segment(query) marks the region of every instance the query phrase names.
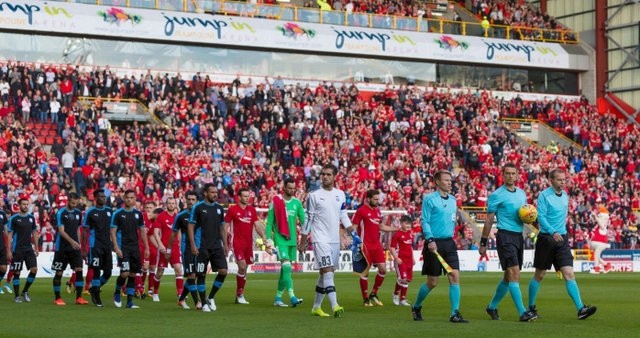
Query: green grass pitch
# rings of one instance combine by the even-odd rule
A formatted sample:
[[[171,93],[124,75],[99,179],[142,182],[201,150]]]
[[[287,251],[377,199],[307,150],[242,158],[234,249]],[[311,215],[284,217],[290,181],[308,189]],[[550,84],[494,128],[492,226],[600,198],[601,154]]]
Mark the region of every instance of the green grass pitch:
[[[640,323],[637,316],[640,305],[640,279],[637,274],[612,273],[598,276],[579,273],[577,277],[584,303],[598,305],[598,313],[586,320],[577,320],[576,311],[565,290],[564,281],[557,279],[554,273],[549,273],[543,282],[539,295],[538,307],[541,318],[531,323],[520,323],[509,294],[499,306],[502,321],[490,321],[484,310],[490,299],[501,274],[465,272],[461,275],[462,302],[461,311],[470,324],[454,324],[449,322],[448,282],[443,276],[440,286],[429,295],[423,307],[424,322],[413,322],[409,308],[394,306],[390,299],[396,275],[389,273],[379,295],[384,307],[363,308],[356,276],[349,273],[336,273],[336,285],[339,303],[345,308],[344,318],[318,318],[310,315],[317,275],[313,273],[294,273],[294,281],[298,297],[304,298],[304,303],[296,308],[273,308],[273,300],[277,279],[277,274],[249,274],[245,294],[251,305],[234,305],[235,275],[230,275],[216,298],[218,310],[212,314],[180,309],[176,306],[174,277],[169,275],[163,278],[160,303],[155,303],[148,299],[135,301],[142,309],[115,309],[111,298],[115,277],[103,289],[104,308],[73,305],[73,296],[62,290],[63,296],[68,305],[64,307],[54,306],[51,279],[40,278],[36,280],[30,292],[32,303],[14,304],[12,294],[0,295],[0,316],[3,320],[0,336],[15,337],[70,337],[74,336],[169,337],[191,336],[252,337],[329,337],[333,336],[362,337],[415,337],[422,336],[457,337],[606,337],[633,337],[639,335]],[[412,302],[423,277],[418,275],[410,286],[408,298]],[[523,273],[521,285],[526,305],[527,287],[532,273]],[[324,311],[329,312],[328,299],[324,299]],[[213,278],[208,276],[208,289]],[[374,279],[371,272],[370,284]]]

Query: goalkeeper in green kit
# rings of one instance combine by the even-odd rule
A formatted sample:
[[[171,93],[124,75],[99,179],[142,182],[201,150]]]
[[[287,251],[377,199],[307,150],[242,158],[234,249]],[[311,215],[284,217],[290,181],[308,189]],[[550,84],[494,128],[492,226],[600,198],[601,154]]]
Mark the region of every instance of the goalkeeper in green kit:
[[[275,251],[281,263],[281,268],[278,283],[278,287],[275,299],[274,306],[281,307],[289,306],[282,301],[282,295],[286,290],[289,294],[291,306],[294,307],[302,303],[302,299],[295,296],[292,277],[292,261],[296,261],[297,249],[297,232],[296,221],[298,221],[301,225],[305,223],[305,214],[303,206],[299,199],[293,197],[296,190],[295,181],[287,178],[284,182],[284,188],[283,195],[278,195],[274,197],[269,209],[266,225],[267,252],[271,253]]]

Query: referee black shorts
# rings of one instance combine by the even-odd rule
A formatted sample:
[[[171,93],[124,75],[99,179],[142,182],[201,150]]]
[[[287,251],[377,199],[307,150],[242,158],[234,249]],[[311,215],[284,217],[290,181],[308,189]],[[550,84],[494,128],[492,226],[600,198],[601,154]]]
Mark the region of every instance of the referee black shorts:
[[[552,265],[558,270],[563,267],[568,266],[573,267],[573,256],[569,247],[566,235],[563,235],[563,242],[556,242],[552,235],[539,233],[536,243],[534,261],[534,266],[536,269],[549,270]]]
[[[435,242],[437,246],[437,251],[450,266],[453,270],[459,270],[459,261],[456,244],[453,238],[446,238],[444,239],[436,239]],[[428,250],[428,245],[425,243],[422,254],[423,256],[423,260],[422,275],[433,276],[439,276],[446,273],[446,271],[442,266],[435,254]]]
[[[515,232],[499,229],[496,235],[497,249],[499,260],[503,271],[510,267],[518,266],[521,270],[523,263],[523,257],[524,241],[522,233]]]

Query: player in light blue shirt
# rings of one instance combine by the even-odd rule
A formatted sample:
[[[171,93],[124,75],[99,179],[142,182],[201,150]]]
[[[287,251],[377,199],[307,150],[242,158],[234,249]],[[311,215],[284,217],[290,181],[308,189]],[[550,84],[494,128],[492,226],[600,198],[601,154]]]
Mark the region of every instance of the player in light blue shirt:
[[[573,269],[573,257],[566,236],[566,219],[568,212],[568,196],[564,190],[566,183],[566,173],[560,169],[553,169],[548,176],[552,186],[540,193],[538,200],[538,218],[540,225],[540,231],[536,244],[534,261],[535,273],[529,285],[529,309],[537,314],[536,301],[541,282],[546,272],[553,265],[557,271],[561,271],[565,281],[566,289],[576,308],[578,319],[585,319],[597,312],[596,306],[583,305]]]
[[[488,201],[487,214],[482,234],[479,250],[481,256],[486,255],[488,237],[491,231],[495,217],[497,217],[497,226],[498,230],[496,234],[497,248],[499,258],[504,274],[497,287],[494,296],[485,310],[493,320],[500,320],[497,307],[508,291],[519,313],[520,321],[534,321],[538,316],[524,308],[519,281],[523,259],[524,241],[522,233],[523,229],[523,224],[519,217],[518,212],[521,206],[527,203],[526,193],[515,185],[517,178],[517,168],[513,163],[508,163],[503,166],[502,173],[504,184],[489,195]]]
[[[431,291],[437,286],[439,277],[443,271],[443,267],[436,254],[440,255],[453,270],[447,275],[450,283],[449,292],[451,307],[450,321],[454,323],[467,323],[468,321],[463,318],[459,311],[460,300],[459,263],[456,244],[453,239],[454,232],[457,216],[457,201],[451,193],[452,183],[452,174],[447,171],[438,171],[434,176],[434,181],[436,185],[436,191],[426,195],[423,200],[422,213],[422,226],[426,241],[422,254],[423,258],[422,275],[427,275],[427,282],[422,284],[415,302],[412,307],[413,320],[422,321],[422,304]]]

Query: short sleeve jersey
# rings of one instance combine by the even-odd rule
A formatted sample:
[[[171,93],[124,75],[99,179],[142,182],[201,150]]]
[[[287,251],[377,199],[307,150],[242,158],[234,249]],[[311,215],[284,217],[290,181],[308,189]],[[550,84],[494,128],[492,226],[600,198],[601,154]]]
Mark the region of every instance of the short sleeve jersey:
[[[379,208],[373,208],[367,205],[363,205],[357,209],[351,222],[357,227],[357,232],[362,239],[364,244],[368,248],[381,247],[380,233],[379,227],[382,221],[381,213]]]
[[[64,227],[65,232],[74,240],[78,243],[78,230],[81,224],[82,220],[82,216],[80,211],[76,209],[69,210],[66,206],[63,208],[59,209],[56,215],[56,227]],[[55,241],[55,251],[72,251],[74,250],[69,242],[62,238],[59,231],[57,231]]]
[[[13,233],[13,239],[11,251],[14,253],[26,250],[32,250],[31,240],[33,231],[37,230],[37,228],[34,216],[30,214],[23,215],[15,214],[9,219],[8,226],[8,231]]]
[[[90,248],[98,247],[99,248],[111,248],[112,246],[110,236],[110,230],[111,220],[113,213],[112,209],[109,207],[96,208],[98,207],[91,207],[85,212],[85,216],[83,220],[83,227],[88,228],[90,233],[89,236],[89,244]]]
[[[222,206],[216,202],[210,203],[203,201],[199,201],[192,209],[189,222],[195,225],[194,230],[194,240],[197,247],[201,249],[214,249],[223,247],[222,229],[224,225],[224,210]]]
[[[117,228],[117,235],[116,237],[120,248],[139,248],[139,239],[138,230],[142,230],[145,226],[142,212],[134,208],[130,210],[127,210],[122,208],[114,212],[112,217],[111,228]]]
[[[191,213],[190,209],[185,209],[176,215],[174,219],[174,223],[172,227],[172,231],[177,233],[179,231],[181,232],[181,236],[179,244],[183,251],[187,248],[187,240],[188,226]],[[174,240],[174,243],[179,242]]]
[[[225,216],[225,222],[232,224],[233,232],[233,246],[244,247],[253,246],[253,225],[258,220],[256,211],[254,207],[248,205],[243,208],[238,205],[233,205],[229,207]]]

